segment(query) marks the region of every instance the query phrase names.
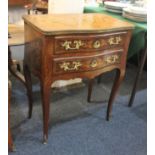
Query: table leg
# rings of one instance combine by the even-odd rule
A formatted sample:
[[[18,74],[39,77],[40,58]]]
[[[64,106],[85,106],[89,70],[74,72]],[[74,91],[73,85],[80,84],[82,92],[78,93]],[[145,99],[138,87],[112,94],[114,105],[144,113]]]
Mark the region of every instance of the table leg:
[[[102,74],[98,76],[97,79],[97,83],[100,84],[101,83],[102,75]]]
[[[48,139],[48,134],[49,118],[49,114],[50,110],[49,107],[50,109],[49,105],[50,97],[51,84],[46,83],[48,82],[42,81],[41,82],[41,93],[42,99],[43,119],[43,143],[46,144]]]
[[[138,69],[138,70],[134,84],[132,92],[128,106],[130,107],[134,104],[133,103],[135,96],[138,85],[140,78],[141,75],[143,70],[144,65],[146,60],[147,51],[146,48],[141,59],[140,65]]]
[[[8,126],[8,148],[10,152],[14,152],[16,150],[14,145],[13,142],[11,132],[10,126]],[[10,123],[9,121],[8,123]]]
[[[88,94],[87,101],[90,102],[91,102],[91,97],[93,85],[94,79],[90,79],[92,80],[89,80],[88,87]]]
[[[29,102],[29,111],[28,118],[31,118],[32,114],[32,86],[29,85],[33,85],[31,83],[31,76],[30,78],[29,73],[26,69],[24,73],[26,74],[24,75],[17,71],[17,72],[12,69],[13,62],[12,59],[11,53],[10,46],[8,46],[8,68],[11,74],[20,81],[22,82],[27,89],[27,94]],[[24,77],[25,75],[25,79]],[[26,79],[27,77],[27,81]]]
[[[138,85],[140,78],[141,75],[143,70],[144,65],[146,60],[147,54],[147,33],[145,33],[145,47],[143,51],[143,55],[142,55],[138,69],[138,70],[134,84],[131,95],[130,100],[128,106],[131,107],[133,103],[135,96]]]
[[[106,116],[107,121],[109,121],[110,113],[111,115],[112,105],[114,100],[119,87],[124,77],[125,73],[125,71],[123,70],[117,69],[116,71],[116,75],[114,83],[112,89],[109,100],[108,104],[107,113],[107,118]]]
[[[18,72],[15,72],[12,68],[13,63],[11,53],[10,47],[8,45],[8,68],[11,74],[19,80],[25,85],[25,80],[22,74]]]
[[[8,147],[9,151],[13,152],[14,150],[15,152],[15,148],[13,143],[11,131],[10,124],[10,107],[11,93],[11,87],[9,82],[8,91]]]
[[[29,107],[28,118],[31,118],[32,116],[33,104],[32,89],[32,85],[31,74],[29,69],[25,64],[23,68],[24,71],[25,83],[27,90],[27,94],[29,101]]]

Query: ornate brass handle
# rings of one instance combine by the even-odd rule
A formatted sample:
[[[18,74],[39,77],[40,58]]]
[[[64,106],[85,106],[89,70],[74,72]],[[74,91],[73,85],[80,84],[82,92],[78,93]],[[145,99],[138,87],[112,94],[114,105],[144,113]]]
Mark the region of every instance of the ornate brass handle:
[[[97,60],[93,60],[90,64],[91,67],[93,68],[97,66],[98,64]]]
[[[118,55],[110,55],[112,56],[108,56],[105,58],[105,62],[108,64],[112,64],[118,62],[119,62],[120,56]]]
[[[64,70],[65,71],[67,71],[78,70],[80,66],[82,66],[81,62],[79,61],[74,61],[72,62],[62,62],[64,63],[60,64],[60,68]]]
[[[96,49],[100,47],[101,45],[100,41],[98,40],[94,42],[93,47]]]
[[[66,41],[60,45],[66,49],[64,50],[76,50],[81,49],[79,48],[85,44],[80,40],[74,40],[73,42],[71,41]],[[71,46],[73,43],[75,47],[71,47]]]
[[[111,37],[108,41],[110,45],[118,45],[122,40],[123,39],[119,36],[115,37]]]

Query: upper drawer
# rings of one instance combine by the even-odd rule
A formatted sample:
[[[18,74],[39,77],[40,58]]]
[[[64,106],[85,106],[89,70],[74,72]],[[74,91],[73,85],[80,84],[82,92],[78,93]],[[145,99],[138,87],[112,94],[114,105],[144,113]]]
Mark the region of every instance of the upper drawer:
[[[75,35],[59,36],[55,36],[54,47],[54,54],[62,54],[77,53],[90,52],[94,52],[111,48],[120,47],[121,47],[125,44],[126,40],[126,36],[127,32],[118,32],[116,33],[111,33],[99,35]]]

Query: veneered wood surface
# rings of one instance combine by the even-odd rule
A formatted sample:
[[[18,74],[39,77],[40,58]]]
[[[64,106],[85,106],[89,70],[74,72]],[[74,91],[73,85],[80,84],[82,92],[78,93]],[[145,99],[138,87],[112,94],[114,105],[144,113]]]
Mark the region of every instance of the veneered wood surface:
[[[69,54],[86,53],[90,53],[98,51],[102,51],[107,49],[117,47],[121,47],[125,45],[126,37],[126,31],[121,31],[123,32],[111,33],[110,34],[108,33],[101,34],[95,35],[97,34],[89,35],[89,36],[84,34],[74,35],[75,34],[71,35],[67,36],[67,35],[56,36],[55,39],[54,45],[55,49],[54,50],[54,54]],[[75,48],[74,40],[78,40],[82,41],[83,45],[78,49],[74,50],[75,49],[65,50],[63,46],[61,46],[64,42],[64,40],[71,41],[71,47]],[[109,46],[109,44],[108,40],[111,38],[115,38],[117,37],[121,37],[121,40],[119,44],[115,45],[113,45]],[[94,48],[94,45],[97,40],[100,44],[100,46],[96,48]]]
[[[107,54],[101,54],[89,56],[76,57],[72,58],[74,57],[57,58],[56,57],[53,61],[53,74],[63,74],[67,73],[67,74],[75,72],[73,73],[75,73],[91,71],[103,68],[111,65],[115,65],[116,63],[116,65],[120,63],[122,52],[124,50],[119,50],[119,52],[114,51],[114,52],[112,51]],[[71,63],[76,62],[80,62],[81,66],[79,66],[77,70],[71,70],[65,71],[64,68],[59,67],[65,62],[66,62],[70,63],[69,67],[73,67],[74,65]],[[110,63],[111,64],[107,64],[105,60],[107,56],[110,56],[108,55],[113,56],[117,55],[118,57],[118,61]],[[95,63],[94,67],[93,64],[93,63]]]
[[[92,13],[94,14],[88,13],[90,14],[67,14],[41,15],[31,15],[27,16],[27,15],[23,17],[25,21],[26,22],[30,24],[31,24],[32,27],[34,27],[43,33],[47,35],[56,34],[61,34],[68,33],[66,34],[73,33],[92,33],[113,31],[120,30],[133,29],[134,26],[131,24],[130,23],[119,20],[108,15],[101,14],[97,13]]]
[[[48,135],[49,115],[49,108],[50,92],[51,85],[54,81],[59,80],[66,80],[74,78],[87,78],[91,80],[100,75],[111,70],[116,69],[117,71],[117,75],[112,90],[108,105],[107,114],[107,120],[109,120],[113,102],[121,82],[125,74],[126,62],[128,48],[131,37],[133,27],[134,26],[126,22],[123,22],[119,20],[106,15],[100,14],[74,14],[62,15],[32,15],[24,17],[25,23],[25,43],[26,41],[24,61],[25,75],[30,78],[30,74],[28,74],[29,71],[35,75],[39,77],[40,81],[43,109],[43,132],[44,142],[47,142]],[[94,45],[96,41],[100,41],[100,46],[96,47]],[[88,95],[89,101],[91,94],[91,89],[90,87]],[[28,87],[32,87],[32,84],[27,80]],[[79,41],[83,44],[77,47]],[[69,41],[70,43],[69,45],[63,44]],[[29,90],[29,93],[32,93],[32,90]],[[117,60],[115,59],[117,56]]]

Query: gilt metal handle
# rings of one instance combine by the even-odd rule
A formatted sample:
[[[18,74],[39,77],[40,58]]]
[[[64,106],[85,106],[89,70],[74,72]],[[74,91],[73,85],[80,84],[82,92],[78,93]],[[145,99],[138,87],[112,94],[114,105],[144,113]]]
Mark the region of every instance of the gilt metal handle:
[[[74,61],[72,62],[62,62],[64,63],[60,64],[60,68],[64,70],[64,71],[68,71],[79,70],[79,67],[82,66],[81,62],[79,61]]]
[[[101,45],[100,41],[98,40],[94,42],[93,47],[96,49],[100,47]]]
[[[115,64],[113,63],[119,62],[120,56],[118,55],[110,55],[112,56],[108,56],[105,58],[105,62],[108,64]]]
[[[76,50],[81,49],[79,48],[85,44],[80,40],[74,40],[73,42],[71,41],[66,41],[60,45],[66,49],[64,50]],[[74,44],[74,48],[73,46]]]
[[[120,44],[120,43],[122,40],[123,39],[119,36],[115,37],[111,37],[110,39],[108,39],[109,44],[112,45],[116,45]]]
[[[93,60],[90,64],[90,65],[92,68],[97,67],[98,63],[97,60]]]

